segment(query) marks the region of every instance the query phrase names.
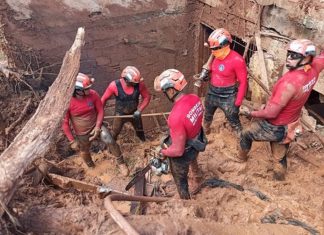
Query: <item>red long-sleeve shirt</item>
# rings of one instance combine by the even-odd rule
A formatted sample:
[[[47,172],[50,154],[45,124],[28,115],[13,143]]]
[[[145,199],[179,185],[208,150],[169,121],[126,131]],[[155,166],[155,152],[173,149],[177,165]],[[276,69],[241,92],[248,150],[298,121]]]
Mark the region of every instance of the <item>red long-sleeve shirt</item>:
[[[267,119],[271,124],[276,125],[287,125],[297,120],[300,116],[302,108],[306,102],[314,86],[318,79],[319,74],[324,68],[324,54],[322,51],[321,55],[314,58],[310,69],[306,71],[302,68],[300,69],[289,71],[282,77],[277,81],[273,88],[271,97],[267,103],[265,109],[258,111],[254,111],[250,114],[254,117]]]
[[[142,97],[142,102],[139,104],[138,109],[138,110],[143,111],[148,105],[150,101],[151,97],[151,96],[147,88],[144,83],[145,82],[140,82],[139,85],[139,90]],[[101,98],[101,100],[103,104],[104,107],[107,101],[112,95],[117,96],[118,96],[118,90],[115,81],[114,81],[110,83],[105,92]],[[125,81],[122,77],[120,80],[123,89],[126,94],[131,95],[134,91],[134,87],[130,86],[127,86]]]
[[[186,94],[179,98],[175,103],[168,118],[168,126],[170,130],[170,134],[172,143],[167,149],[162,149],[162,154],[169,157],[181,157],[184,153],[186,141],[195,137],[198,135],[201,129],[202,125],[203,111],[204,111],[203,106],[198,96],[191,94]]]
[[[85,135],[89,133],[94,127],[100,128],[102,123],[104,114],[103,110],[103,106],[101,102],[100,98],[96,91],[90,90],[90,94],[80,98],[72,97],[70,103],[70,104],[63,121],[62,128],[69,141],[73,141],[74,139],[70,126],[70,120],[74,131],[76,135]]]
[[[214,59],[211,66],[211,76],[210,83],[215,87],[227,87],[235,85],[237,82],[239,83],[237,96],[235,103],[236,106],[240,106],[246,93],[247,87],[247,71],[246,64],[242,56],[233,50],[231,50],[229,54],[222,60],[215,58]]]

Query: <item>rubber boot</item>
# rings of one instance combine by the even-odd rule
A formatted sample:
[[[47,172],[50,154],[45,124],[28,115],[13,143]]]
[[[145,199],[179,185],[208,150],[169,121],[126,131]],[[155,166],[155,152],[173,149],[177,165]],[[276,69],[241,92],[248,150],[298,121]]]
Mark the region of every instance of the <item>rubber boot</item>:
[[[87,166],[93,168],[91,167],[95,167],[95,165],[93,161],[89,152],[80,152],[80,157],[83,159]]]
[[[238,126],[234,127],[234,132],[237,138],[240,139],[242,131],[242,127],[241,126]]]
[[[122,175],[122,176],[127,177],[129,174],[129,170],[126,164],[122,155],[121,154],[118,158],[117,156],[117,161],[119,169]]]
[[[210,122],[204,121],[203,126],[205,134],[208,135],[211,133],[211,127],[210,129],[212,122]]]
[[[199,191],[198,189],[201,185],[203,181],[203,175],[201,169],[200,169],[198,164],[197,159],[196,159],[192,161],[190,165],[190,176],[191,174],[190,180],[191,192],[195,192]]]
[[[285,176],[287,171],[287,161],[285,156],[283,159],[278,162],[274,162],[273,169],[273,177],[274,179],[279,181],[283,181],[285,180]]]
[[[239,150],[237,157],[240,162],[246,162],[248,159],[248,152],[250,151],[246,150],[240,149]]]

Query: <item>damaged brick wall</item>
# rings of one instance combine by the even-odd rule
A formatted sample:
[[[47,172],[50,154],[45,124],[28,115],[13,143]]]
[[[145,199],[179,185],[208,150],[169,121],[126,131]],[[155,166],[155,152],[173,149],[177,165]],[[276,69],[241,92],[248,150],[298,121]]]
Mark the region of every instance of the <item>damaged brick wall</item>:
[[[238,1],[230,0],[199,0],[199,7],[202,11],[200,22],[212,28],[225,27],[234,35],[247,42],[249,38],[254,36],[254,34],[259,28],[258,22],[260,9],[263,7],[263,11],[260,24],[261,31],[277,35],[280,37],[272,37],[261,35],[262,45],[263,50],[266,52],[265,57],[266,62],[268,69],[268,75],[271,79],[270,83],[273,83],[282,73],[286,53],[285,46],[290,39],[305,38],[312,40],[319,48],[318,52],[323,48],[324,40],[322,36],[324,32],[324,22],[322,18],[324,11],[324,4],[322,1],[310,0],[255,0],[257,1],[247,0]],[[324,93],[324,80],[322,75],[314,89],[323,95]],[[275,68],[279,71],[274,72]],[[259,67],[257,64],[253,67]],[[251,71],[254,73],[258,71]],[[282,39],[287,38],[288,40]]]
[[[142,0],[136,1],[116,1],[112,4],[104,3],[104,1],[94,0],[75,1],[65,0],[54,1],[50,0],[31,0],[27,1],[19,0],[7,0],[0,3],[1,15],[1,21],[4,26],[4,32],[13,52],[12,56],[18,66],[23,67],[29,63],[33,70],[46,66],[43,71],[43,75],[46,79],[35,85],[41,88],[48,87],[57,76],[65,51],[69,48],[79,26],[84,26],[86,33],[86,42],[82,51],[81,66],[81,71],[93,75],[96,79],[95,88],[101,95],[111,80],[118,79],[122,69],[128,65],[133,65],[139,68],[150,90],[154,95],[155,100],[150,106],[155,111],[167,110],[168,106],[160,105],[167,102],[165,98],[159,100],[160,95],[154,94],[153,85],[154,78],[167,68],[176,68],[180,70],[187,76],[192,76],[194,69],[193,65],[195,60],[194,43],[196,36],[197,26],[194,21],[196,12],[196,2],[184,0],[179,1],[159,0],[146,1]]]

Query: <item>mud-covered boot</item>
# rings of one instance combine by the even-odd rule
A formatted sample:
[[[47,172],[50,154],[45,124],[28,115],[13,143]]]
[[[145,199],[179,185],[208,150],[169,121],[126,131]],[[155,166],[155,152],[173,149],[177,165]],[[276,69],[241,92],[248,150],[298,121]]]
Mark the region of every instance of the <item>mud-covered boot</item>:
[[[247,150],[239,149],[237,157],[238,159],[238,161],[242,162],[246,162],[248,159],[248,153],[249,151]]]
[[[278,162],[274,162],[273,169],[273,177],[274,179],[279,181],[283,181],[285,180],[285,176],[287,171],[287,160],[285,156],[283,159]]]
[[[197,159],[195,159],[190,165],[190,178],[191,194],[198,191],[199,188],[203,182],[203,174],[198,164]]]
[[[238,126],[234,127],[234,132],[237,138],[240,139],[242,131],[242,127],[241,126]]]
[[[80,157],[83,159],[87,166],[93,168],[91,167],[95,167],[95,165],[91,157],[90,153],[86,152],[80,152]]]
[[[211,126],[212,122],[210,122],[204,121],[203,126],[205,134],[208,135],[211,133]]]

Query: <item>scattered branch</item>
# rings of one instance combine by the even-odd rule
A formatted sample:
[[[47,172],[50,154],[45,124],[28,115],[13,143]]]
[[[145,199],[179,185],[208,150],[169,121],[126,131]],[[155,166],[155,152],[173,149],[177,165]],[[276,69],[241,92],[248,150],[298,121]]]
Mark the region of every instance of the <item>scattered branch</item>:
[[[23,110],[17,120],[12,123],[9,127],[5,128],[5,135],[8,136],[8,135],[16,126],[16,125],[22,121],[28,110],[28,109],[32,103],[32,98],[29,98]]]
[[[0,65],[0,71],[7,79],[11,78],[11,76],[17,81],[22,83],[28,87],[33,93],[36,99],[39,100],[39,98],[38,96],[32,87],[24,80],[22,78],[23,75],[22,75],[19,73],[13,71],[7,68],[2,65]]]

